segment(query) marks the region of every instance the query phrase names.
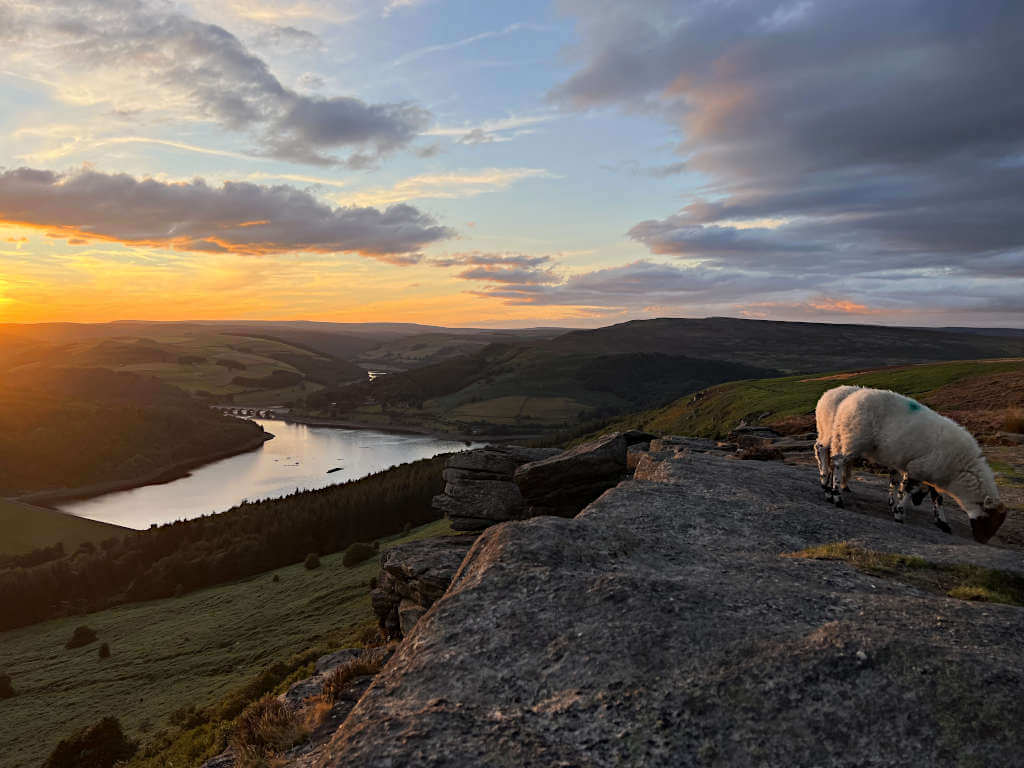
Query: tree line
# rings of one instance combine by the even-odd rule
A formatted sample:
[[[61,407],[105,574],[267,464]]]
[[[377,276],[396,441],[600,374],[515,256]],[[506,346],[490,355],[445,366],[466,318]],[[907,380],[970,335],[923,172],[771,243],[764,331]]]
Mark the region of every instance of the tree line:
[[[260,573],[303,560],[311,552],[322,554],[338,551],[357,541],[367,541],[401,531],[406,524],[419,525],[440,517],[431,507],[431,498],[442,490],[445,455],[402,465],[339,485],[313,491],[297,492],[283,498],[244,503],[223,513],[168,524],[106,540],[99,545],[85,544],[74,553],[29,567],[9,567],[0,571],[0,631],[60,616],[92,612],[126,602],[163,598]]]

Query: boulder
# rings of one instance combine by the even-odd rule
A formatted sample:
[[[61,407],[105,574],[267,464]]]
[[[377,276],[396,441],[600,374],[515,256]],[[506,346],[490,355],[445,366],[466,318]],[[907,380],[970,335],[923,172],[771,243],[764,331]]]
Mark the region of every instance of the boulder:
[[[371,603],[380,626],[390,637],[402,637],[446,590],[476,537],[461,535],[420,540],[399,545],[385,551],[381,556],[381,567],[377,586],[371,593]]]
[[[599,437],[551,457],[525,464],[516,470],[514,480],[524,498],[531,506],[545,509],[557,514],[574,514],[604,491],[618,482],[626,471],[626,453],[629,439],[622,433],[611,433]]]
[[[400,602],[397,608],[399,625],[401,635],[404,636],[408,634],[416,623],[422,616],[426,612],[427,608],[418,603],[404,597]]]
[[[635,476],[602,495],[574,519],[539,518],[491,527],[481,535],[448,591],[417,624],[323,752],[322,766],[552,765],[669,766],[1018,766],[1024,751],[1024,664],[1024,609],[949,598],[835,561],[785,558],[782,554],[829,542],[854,540],[870,549],[911,554],[936,562],[967,563],[1024,572],[1019,552],[981,545],[933,530],[928,519],[900,525],[888,519],[882,488],[871,500],[871,514],[824,504],[814,469],[775,462],[741,462],[682,443],[642,457]]]

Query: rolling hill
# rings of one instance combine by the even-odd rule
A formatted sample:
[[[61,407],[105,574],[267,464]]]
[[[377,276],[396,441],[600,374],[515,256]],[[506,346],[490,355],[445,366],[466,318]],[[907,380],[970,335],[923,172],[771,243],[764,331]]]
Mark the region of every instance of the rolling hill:
[[[1009,428],[1020,432],[1019,413],[1024,404],[1024,358],[961,361],[881,368],[847,372],[792,376],[725,383],[677,400],[662,408],[632,414],[617,421],[609,428],[641,428],[659,433],[722,438],[740,422],[765,425],[786,432],[814,430],[814,410],[817,400],[824,391],[840,384],[852,384],[894,390],[915,398],[964,425],[983,441],[999,441],[1001,432]]]
[[[586,422],[606,421],[620,414],[662,406],[685,394],[732,380],[769,378],[785,373],[839,370],[969,358],[1004,358],[1024,355],[1024,338],[923,329],[707,318],[703,320],[667,319],[635,321],[592,330],[566,332],[553,338],[508,340],[483,346],[475,351],[338,390],[328,389],[305,400],[310,411],[379,425],[427,424],[440,431],[531,434],[578,429]],[[428,353],[435,355],[443,337],[431,336],[434,346],[419,342]],[[403,349],[410,354],[416,345],[405,339]]]
[[[631,352],[654,352],[718,360],[722,359],[789,372],[806,372],[941,361],[1024,355],[1024,337],[1007,334],[1004,329],[993,329],[993,335],[986,335],[986,329],[961,330],[907,328],[883,326],[785,322],[713,317],[702,319],[669,318],[633,321],[592,330],[570,331],[548,342],[546,349],[562,354],[619,354]]]

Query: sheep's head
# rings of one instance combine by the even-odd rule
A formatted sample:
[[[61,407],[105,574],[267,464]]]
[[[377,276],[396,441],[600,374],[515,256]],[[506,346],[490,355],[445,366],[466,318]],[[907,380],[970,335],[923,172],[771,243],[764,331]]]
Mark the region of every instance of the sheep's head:
[[[1006,518],[1006,506],[990,496],[986,496],[982,504],[981,514],[976,517],[970,517],[972,532],[974,539],[981,543],[985,543],[995,534]]]

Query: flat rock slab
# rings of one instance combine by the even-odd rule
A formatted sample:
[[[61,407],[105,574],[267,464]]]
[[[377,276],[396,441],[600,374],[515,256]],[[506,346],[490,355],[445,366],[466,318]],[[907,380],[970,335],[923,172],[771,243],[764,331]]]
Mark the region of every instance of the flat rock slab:
[[[635,477],[610,490],[573,519],[541,518],[491,527],[477,540],[448,591],[419,622],[322,753],[323,765],[336,766],[917,766],[1020,766],[1024,751],[1024,608],[960,601],[859,572],[845,562],[784,559],[779,554],[833,541],[856,540],[870,548],[917,554],[932,559],[1024,571],[1021,553],[829,506],[822,500],[815,470],[772,462],[743,462],[677,445],[641,458]]]

